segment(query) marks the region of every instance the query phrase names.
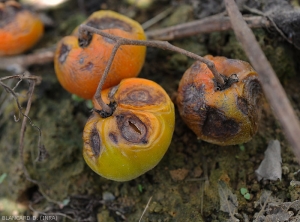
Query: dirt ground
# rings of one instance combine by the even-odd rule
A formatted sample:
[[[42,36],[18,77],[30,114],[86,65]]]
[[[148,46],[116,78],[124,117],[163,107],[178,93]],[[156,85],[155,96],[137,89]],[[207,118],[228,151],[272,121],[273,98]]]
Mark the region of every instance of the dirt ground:
[[[180,221],[259,221],[300,221],[300,205],[297,200],[300,196],[300,181],[299,167],[278,122],[272,114],[272,110],[265,98],[263,102],[262,117],[258,132],[250,142],[239,145],[222,147],[197,140],[196,136],[182,121],[176,108],[176,125],[171,145],[160,163],[153,169],[138,178],[128,182],[115,182],[102,178],[93,172],[85,163],[82,156],[82,131],[91,110],[91,102],[76,98],[64,90],[57,81],[52,63],[30,67],[31,74],[42,76],[42,82],[36,88],[29,116],[35,125],[42,129],[42,142],[50,155],[42,162],[35,162],[38,152],[37,144],[38,131],[27,123],[24,155],[25,163],[31,177],[39,182],[38,186],[26,180],[21,167],[18,147],[21,123],[13,121],[17,109],[14,100],[0,87],[0,98],[6,98],[0,107],[0,179],[0,216],[21,215],[31,216],[46,215],[54,215],[58,221],[101,221],[105,222],[122,221],[138,221],[143,214],[142,221]],[[108,9],[117,11],[144,23],[158,13],[174,5],[171,15],[155,25],[152,29],[174,25],[220,12],[225,9],[220,1],[178,1],[165,0],[157,1],[146,9],[141,9],[131,6],[124,1],[70,1],[57,8],[44,11],[54,22],[53,27],[47,27],[45,37],[34,49],[50,46],[69,33],[92,12],[101,9]],[[280,79],[297,114],[300,118],[299,57],[300,53],[294,46],[283,39],[274,30],[256,29],[254,32],[261,46]],[[181,76],[193,61],[185,56],[158,49],[148,48],[145,64],[139,76],[156,81],[165,89],[175,103],[176,92]],[[193,36],[171,42],[173,44],[203,56],[207,54],[224,56],[248,61],[232,31]],[[258,181],[255,171],[263,159],[269,140],[279,139],[281,145],[282,165],[282,179],[277,181]],[[29,85],[25,82],[19,86],[19,93],[25,95]],[[10,75],[9,71],[0,71],[0,77]],[[20,97],[24,106],[26,101]],[[43,221],[51,221],[45,217]]]

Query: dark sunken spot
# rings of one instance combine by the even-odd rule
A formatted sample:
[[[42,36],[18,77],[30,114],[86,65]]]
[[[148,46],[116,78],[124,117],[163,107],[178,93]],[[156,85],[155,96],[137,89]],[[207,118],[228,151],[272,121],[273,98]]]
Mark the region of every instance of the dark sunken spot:
[[[64,63],[67,58],[68,54],[69,54],[70,48],[69,49],[68,45],[62,44],[61,48],[60,46],[59,57],[59,61],[60,63]]]
[[[206,114],[206,103],[204,97],[205,99],[205,85],[203,84],[199,87],[198,88],[194,85],[192,84],[188,84],[183,90],[183,105],[184,113],[188,114],[191,113],[198,115],[203,118]]]
[[[95,125],[91,132],[90,139],[90,144],[93,152],[96,157],[98,157],[100,153],[101,145],[101,140],[98,132],[96,128],[96,127]]]
[[[109,133],[109,137],[116,145],[118,142],[118,140],[116,134],[112,132]]]
[[[132,31],[132,27],[130,25],[123,21],[115,18],[105,17],[98,19],[93,19],[89,21],[86,25],[102,30],[107,29],[120,29],[127,32],[131,32]]]
[[[146,136],[147,138],[147,128],[146,126],[138,117],[131,113],[126,113],[117,116],[117,124],[123,138],[127,140],[128,142],[137,143],[147,143]]]
[[[210,137],[217,138],[224,138],[224,141],[228,137],[236,135],[240,130],[240,127],[238,123],[233,119],[227,118],[224,114],[224,113],[214,108],[210,107],[208,107],[207,117],[204,123],[202,130],[203,134]]]
[[[130,105],[137,106],[152,105],[160,103],[164,101],[165,99],[164,95],[161,93],[156,91],[156,92],[151,93],[150,89],[149,88],[147,89],[137,88],[139,89],[130,89],[125,91],[124,93],[126,96],[120,102],[124,104],[128,104]]]
[[[241,97],[237,97],[237,105],[238,107],[244,115],[248,115],[248,103],[246,99]]]
[[[81,68],[80,67],[80,71],[92,71],[93,67],[94,69],[94,64],[90,62],[89,61],[86,65]]]
[[[20,13],[25,10],[21,7],[19,7],[16,5],[7,5],[2,9],[0,9],[0,28],[2,28],[9,24],[10,23],[14,21],[17,14],[18,13]]]
[[[149,100],[151,103],[152,98],[148,91],[146,90],[135,90],[128,93],[128,98],[132,100],[133,101],[138,102],[142,102],[147,103]]]
[[[252,105],[255,106],[259,104],[257,103],[260,103],[262,95],[262,88],[258,80],[259,79],[251,79],[251,77],[247,79],[245,79],[246,82],[244,90],[244,93],[246,97],[248,102]]]

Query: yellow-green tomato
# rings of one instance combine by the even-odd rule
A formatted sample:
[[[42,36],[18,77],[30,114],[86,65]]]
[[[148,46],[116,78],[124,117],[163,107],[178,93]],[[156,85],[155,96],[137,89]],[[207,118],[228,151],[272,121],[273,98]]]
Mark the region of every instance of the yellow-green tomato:
[[[106,103],[115,103],[116,108],[112,115],[106,118],[101,117],[95,110],[87,122],[83,135],[84,144],[83,155],[86,162],[90,167],[94,171],[105,178],[117,181],[127,181],[135,178],[145,173],[157,165],[164,155],[170,144],[173,134],[175,121],[174,106],[167,93],[159,85],[152,81],[139,78],[129,78],[121,81],[118,86],[102,91],[102,97]],[[94,101],[95,109],[101,109],[95,100]]]

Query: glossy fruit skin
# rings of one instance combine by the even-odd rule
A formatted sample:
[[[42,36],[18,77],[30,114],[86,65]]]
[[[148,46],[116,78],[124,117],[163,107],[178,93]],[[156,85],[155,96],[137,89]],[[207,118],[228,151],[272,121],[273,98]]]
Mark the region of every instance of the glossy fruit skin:
[[[99,35],[93,34],[91,40],[87,46],[81,46],[77,36],[77,29],[74,29],[74,35],[65,37],[58,43],[54,61],[56,74],[59,81],[66,90],[83,98],[88,99],[92,99],[110,56],[114,45],[113,41]],[[139,73],[144,63],[146,51],[146,47],[142,46],[121,46],[118,50],[104,85],[103,89],[117,85],[123,78],[136,77]],[[138,23],[133,20],[115,12],[109,11],[98,11],[91,15],[84,24],[98,28],[108,33],[126,38],[145,41],[146,37],[142,27]]]
[[[37,15],[27,9],[23,9],[19,3],[12,1],[8,1],[4,3],[0,3],[0,38],[1,42],[0,47],[0,56],[14,55],[22,53],[34,46],[43,35],[44,31],[44,26],[42,22]]]
[[[181,116],[190,129],[196,134],[199,139],[215,144],[224,146],[227,145],[241,144],[249,141],[257,131],[260,118],[261,108],[262,89],[258,79],[258,75],[248,63],[243,61],[232,59],[228,59],[224,57],[214,57],[209,55],[205,57],[214,62],[217,71],[227,77],[235,73],[238,78],[238,82],[233,83],[229,88],[220,90],[217,86],[212,73],[204,63],[196,62],[185,72],[179,84],[177,100],[177,105]]]
[[[145,173],[157,165],[164,155],[170,144],[174,129],[175,121],[174,106],[168,95],[159,85],[152,81],[138,78],[129,78],[121,81],[118,86],[102,91],[102,95],[106,103],[112,102],[116,102],[116,108],[112,116],[103,119],[98,113],[94,112],[88,120],[84,129],[83,138],[84,143],[83,154],[85,160],[92,170],[105,178],[117,181],[126,181],[131,180]],[[101,108],[96,103],[95,108]]]

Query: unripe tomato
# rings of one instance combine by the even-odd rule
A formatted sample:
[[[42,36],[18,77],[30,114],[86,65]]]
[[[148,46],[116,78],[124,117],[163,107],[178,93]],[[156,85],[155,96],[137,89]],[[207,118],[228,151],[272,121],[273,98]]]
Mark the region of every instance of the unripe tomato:
[[[42,37],[44,30],[44,26],[42,22],[37,15],[32,12],[28,10],[23,8],[20,4],[14,1],[8,1],[4,3],[0,3],[0,56],[20,54],[29,49]]]
[[[83,154],[85,161],[93,171],[106,178],[117,181],[125,181],[133,179],[143,174],[157,165],[164,155],[170,144],[173,134],[175,121],[174,106],[168,95],[159,85],[152,81],[138,78],[129,78],[121,81],[119,85],[103,91],[102,96],[107,104],[115,104],[115,110],[111,116],[103,119],[95,110],[87,122],[84,129],[83,138],[84,143]],[[95,104],[95,109],[100,108],[98,104]]]
[[[193,132],[197,135],[199,139],[212,143],[220,145],[230,145],[248,142],[258,130],[258,124],[260,119],[262,91],[261,86],[258,80],[258,75],[248,63],[243,61],[221,57],[206,56],[206,58],[214,62],[217,70],[225,77],[226,81],[225,85],[221,87],[218,85],[211,71],[204,63],[196,62],[185,72],[180,82],[178,90],[177,103],[180,114],[185,122]]]
[[[83,98],[87,99],[91,99],[95,93],[99,82],[101,78],[114,46],[114,41],[93,33],[89,42],[81,42],[77,36],[77,29],[75,29],[73,36],[68,36],[64,38],[58,43],[54,61],[56,74],[59,81],[66,90]],[[111,87],[118,84],[122,79],[137,76],[142,68],[145,59],[146,47],[142,46],[127,46],[120,47],[115,57],[104,85],[103,89]],[[91,15],[84,24],[103,30],[108,33],[125,38],[139,40],[145,40],[146,36],[140,24],[127,17],[112,11],[98,11]]]

